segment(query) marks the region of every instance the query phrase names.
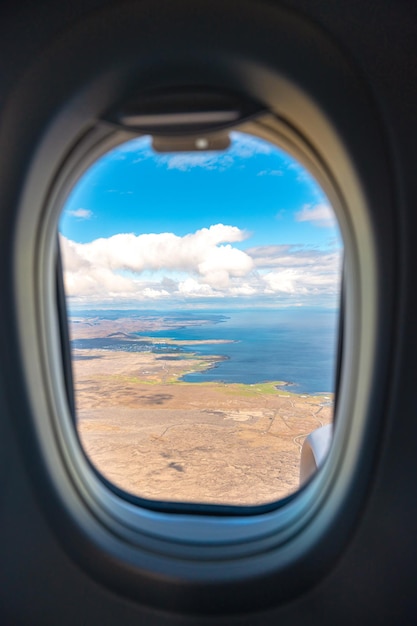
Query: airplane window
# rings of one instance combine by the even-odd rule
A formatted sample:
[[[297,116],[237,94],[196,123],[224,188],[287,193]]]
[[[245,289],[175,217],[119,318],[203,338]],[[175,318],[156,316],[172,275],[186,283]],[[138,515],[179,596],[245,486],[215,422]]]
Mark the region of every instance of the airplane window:
[[[333,421],[343,244],[335,214],[323,190],[303,166],[276,145],[253,135],[233,130],[226,150],[207,150],[207,141],[200,140],[193,151],[155,151],[149,135],[123,143],[97,160],[76,183],[63,207],[59,227],[70,336],[76,410],[76,427],[83,450],[99,473],[119,489],[149,501],[248,506],[268,504],[295,492],[299,488],[301,450],[306,436]]]

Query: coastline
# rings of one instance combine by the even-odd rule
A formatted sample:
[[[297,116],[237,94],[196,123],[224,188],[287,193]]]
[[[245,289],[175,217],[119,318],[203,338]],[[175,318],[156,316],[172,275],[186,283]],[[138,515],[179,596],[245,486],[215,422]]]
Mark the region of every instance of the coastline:
[[[207,382],[189,383],[179,380],[185,369],[193,369],[207,366],[200,359],[170,360],[149,352],[134,353],[105,350],[79,350],[85,358],[73,361],[78,433],[87,455],[99,472],[120,488],[137,496],[158,500],[239,505],[264,504],[289,495],[298,489],[300,450],[305,436],[318,427],[331,422],[333,409],[325,403],[324,396],[303,396],[276,387],[281,381],[255,384]]]
[[[173,314],[117,317],[115,310],[110,318],[87,318],[82,322],[79,317],[76,324],[70,324],[73,347],[86,349],[101,348],[131,352],[143,352],[149,350],[160,356],[191,361],[195,358],[207,362],[207,366],[185,374],[185,382],[257,383],[265,381],[284,381],[292,386],[291,392],[312,395],[329,391],[333,386],[334,351],[332,351],[332,335],[323,334],[323,323],[312,323],[309,315],[305,326],[298,321],[280,324],[271,312],[255,316],[239,312],[231,312],[230,316],[208,313],[207,311],[190,313],[186,315]]]
[[[79,322],[70,326],[78,434],[87,456],[100,473],[122,490],[140,497],[158,500],[252,506],[271,502],[295,492],[299,485],[300,450],[305,437],[315,429],[331,422],[333,417],[333,395],[299,393],[295,382],[282,380],[263,380],[259,382],[226,382],[217,376],[215,380],[204,380],[204,375],[227,363],[228,354],[215,353],[221,348],[226,351],[237,342],[220,339],[181,339],[161,336],[167,320],[145,319],[120,318]],[[169,321],[172,333],[185,321]],[[201,334],[207,326],[195,330]]]

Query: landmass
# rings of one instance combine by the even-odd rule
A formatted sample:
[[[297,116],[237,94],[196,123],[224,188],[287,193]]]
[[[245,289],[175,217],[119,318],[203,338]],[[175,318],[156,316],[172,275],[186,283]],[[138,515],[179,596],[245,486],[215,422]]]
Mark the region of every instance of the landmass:
[[[269,381],[257,384],[226,384],[214,382],[188,383],[181,380],[183,374],[204,370],[216,364],[215,343],[212,339],[213,355],[187,354],[185,358],[168,350],[161,355],[150,350],[154,342],[181,343],[177,341],[146,336],[146,332],[184,326],[184,320],[172,320],[153,316],[148,318],[119,318],[115,320],[89,319],[71,320],[70,331],[72,340],[92,338],[116,338],[121,341],[136,339],[149,342],[149,348],[139,352],[98,349],[72,349],[78,433],[86,454],[101,473],[118,487],[134,495],[155,500],[235,505],[257,505],[271,502],[295,492],[299,485],[300,450],[305,437],[316,428],[331,422],[333,414],[333,394],[316,396],[292,393],[288,381]],[[182,342],[189,345],[208,342],[201,340]]]

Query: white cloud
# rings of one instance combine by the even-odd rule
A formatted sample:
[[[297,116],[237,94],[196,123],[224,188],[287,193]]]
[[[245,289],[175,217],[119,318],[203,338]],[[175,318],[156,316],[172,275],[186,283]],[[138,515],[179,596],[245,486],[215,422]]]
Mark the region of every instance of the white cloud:
[[[295,179],[297,182],[306,184],[310,186],[313,185],[315,188],[317,184],[314,178],[306,168],[302,164],[295,160],[287,164],[287,170],[292,171],[295,176]]]
[[[289,269],[278,272],[270,272],[263,277],[266,284],[267,293],[281,293],[294,294],[296,293],[301,294],[306,292],[305,286],[299,284],[299,277],[295,269]]]
[[[184,272],[204,287],[203,291],[208,294],[210,289],[226,289],[232,280],[237,277],[242,277],[252,271],[254,265],[251,257],[230,244],[243,241],[248,234],[237,227],[217,224],[180,237],[172,233],[148,234],[136,236],[132,234],[120,234],[83,244],[77,243],[61,236],[61,243],[66,285],[68,294],[86,296],[93,293],[95,287],[98,293],[135,293],[139,296],[148,297],[162,297],[170,294],[165,285],[173,291],[174,287],[181,292],[179,285],[186,291],[191,283],[171,280],[169,274]],[[166,274],[164,287],[156,287],[159,283],[150,283],[142,275],[153,271],[159,274],[164,270]],[[134,276],[126,276],[126,271]]]
[[[321,203],[313,206],[311,205],[305,205],[295,216],[297,222],[311,222],[320,227],[329,228],[337,228],[338,224],[334,211],[328,204]]]
[[[180,237],[172,233],[148,234],[144,235],[122,234],[84,244],[77,243],[60,236],[67,294],[77,302],[146,301],[162,300],[168,302],[220,298],[253,298],[256,303],[267,299],[283,302],[288,300],[321,303],[327,298],[335,300],[339,294],[342,251],[335,249],[331,250],[285,245],[275,245],[250,248],[243,251],[232,245],[245,240],[248,234],[235,226],[217,224]]]
[[[315,268],[307,270],[300,268],[288,268],[283,270],[270,272],[262,276],[265,282],[269,293],[285,293],[285,294],[313,296],[318,295],[336,295],[338,292],[338,277],[336,272],[328,272],[323,268]]]
[[[247,234],[237,227],[217,224],[208,228],[204,228],[190,234],[180,237],[172,233],[146,234],[136,236],[132,234],[119,234],[106,238],[97,239],[90,243],[82,244],[70,242],[71,253],[78,258],[71,261],[78,263],[87,262],[94,266],[100,266],[115,270],[128,270],[138,273],[148,270],[182,270],[196,272],[204,277],[221,270],[232,276],[243,275],[252,269],[253,263],[251,258],[244,252],[229,245],[220,245],[229,242],[240,242],[246,238]]]
[[[192,278],[188,278],[184,281],[180,282],[178,286],[178,290],[181,295],[188,296],[197,296],[212,297],[216,295],[216,293],[209,285],[200,283],[196,280]]]
[[[283,175],[283,171],[282,170],[272,169],[270,170],[262,170],[257,173],[257,176],[281,176]]]
[[[69,210],[68,209],[67,214],[71,216],[79,219],[86,220],[91,219],[92,215],[93,217],[93,213],[91,210],[82,208],[78,208],[78,209],[73,210]]]
[[[184,172],[196,168],[202,168],[209,170],[223,171],[233,165],[234,161],[233,157],[226,153],[212,152],[197,153],[191,152],[186,152],[172,155],[165,155],[159,156],[158,163],[166,165],[167,169],[176,169]]]
[[[229,290],[229,296],[256,296],[259,292],[256,287],[247,282],[246,283],[242,283],[238,285],[232,286]]]
[[[252,249],[252,254],[268,293],[302,295],[310,297],[317,296],[337,296],[340,288],[342,254],[341,250],[327,251],[305,248],[298,248],[294,246],[269,246],[262,252],[262,248]]]
[[[328,265],[332,266],[336,263],[337,268],[341,254],[340,248],[336,248],[324,250],[307,246],[282,245],[272,246],[263,246],[246,249],[246,253],[252,257],[255,267],[267,269],[270,268],[277,268],[298,267],[307,269],[308,267],[315,266],[323,267]]]
[[[275,146],[267,141],[254,136],[237,132],[231,132],[230,136],[232,140],[232,145],[230,151],[231,154],[242,158],[249,158],[255,155],[264,154],[270,154],[277,149]]]
[[[105,268],[99,267],[90,267],[86,270],[71,271],[67,270],[65,263],[65,254],[63,254],[64,264],[65,270],[64,274],[65,280],[65,287],[68,295],[93,299],[102,298],[123,297],[127,295],[131,296],[136,292],[134,282]]]
[[[147,287],[143,289],[142,294],[144,298],[149,299],[147,298],[154,299],[158,299],[162,297],[169,296],[169,292],[163,289],[156,289],[148,287]]]
[[[260,282],[257,287],[260,291],[262,283],[266,294],[302,296],[309,298],[314,297],[337,296],[340,288],[342,253],[340,249],[325,250],[303,246],[279,245],[272,245],[246,249],[246,253],[251,256],[258,273]]]

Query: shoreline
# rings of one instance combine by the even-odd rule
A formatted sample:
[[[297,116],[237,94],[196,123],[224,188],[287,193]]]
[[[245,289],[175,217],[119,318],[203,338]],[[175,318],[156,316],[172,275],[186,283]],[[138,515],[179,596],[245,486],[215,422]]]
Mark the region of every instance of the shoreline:
[[[72,347],[76,349],[99,349],[143,353],[149,352],[157,356],[160,361],[183,362],[185,372],[177,378],[193,384],[207,382],[258,384],[262,382],[284,381],[283,387],[287,392],[308,395],[330,395],[331,391],[321,391],[332,387],[332,381],[327,369],[316,368],[315,350],[303,348],[298,335],[289,335],[288,342],[284,330],[273,331],[272,336],[268,334],[271,327],[259,321],[259,326],[241,325],[239,321],[225,326],[218,322],[218,315],[208,316],[204,313],[186,320],[182,316],[166,314],[159,316],[116,317],[112,315],[112,319],[87,319],[83,322],[79,320],[71,326]],[[195,366],[190,366],[194,360]]]
[[[103,350],[80,350],[82,359],[74,361],[74,384],[76,403],[77,428],[84,451],[100,473],[121,489],[138,496],[158,500],[243,505],[265,504],[286,496],[298,489],[300,453],[304,438],[315,429],[332,421],[333,410],[325,396],[312,396],[290,392],[285,380],[253,384],[208,382],[188,383],[180,380],[186,365],[188,371],[202,366],[201,359],[169,361],[149,352],[130,352]]]
[[[241,390],[244,394],[275,393],[283,397],[318,398],[323,398],[331,403],[333,402],[334,392],[317,392],[311,393],[288,390],[291,387],[297,387],[297,383],[292,381],[264,380],[253,382],[210,380],[185,380],[184,376],[203,374],[208,370],[216,368],[218,362],[222,362],[228,358],[221,355],[207,355],[203,356],[192,353],[184,355],[166,353],[162,355],[151,351],[143,351],[137,352],[97,348],[91,349],[73,349],[73,362],[93,361],[101,358],[106,355],[118,357],[122,355],[140,356],[155,363],[161,362],[161,368],[165,374],[160,379],[152,380],[152,384],[177,385],[197,387],[201,386],[207,388],[220,389],[229,388],[236,391]],[[136,376],[134,381],[138,384],[151,384],[145,369],[145,375],[142,377]],[[170,364],[174,366],[175,372],[167,373]],[[185,365],[185,370],[180,366]]]

